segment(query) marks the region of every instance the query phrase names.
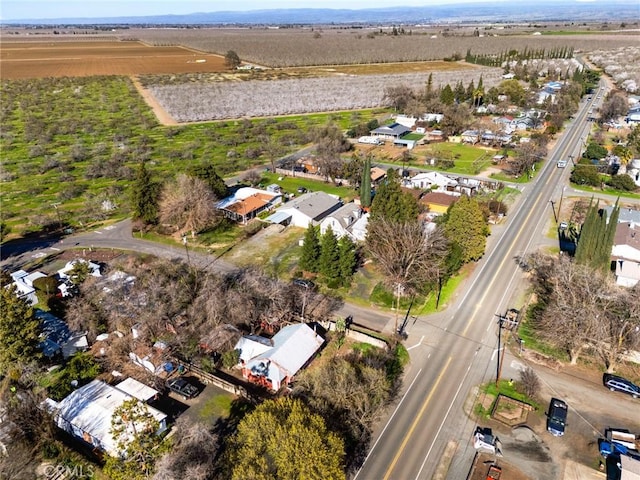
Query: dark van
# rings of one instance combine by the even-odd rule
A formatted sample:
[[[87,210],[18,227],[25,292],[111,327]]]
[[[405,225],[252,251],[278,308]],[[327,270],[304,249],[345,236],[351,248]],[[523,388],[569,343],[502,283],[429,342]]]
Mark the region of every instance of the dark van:
[[[568,407],[565,401],[553,397],[550,402],[549,409],[547,416],[547,429],[553,436],[563,436],[565,432],[566,420],[568,412]]]

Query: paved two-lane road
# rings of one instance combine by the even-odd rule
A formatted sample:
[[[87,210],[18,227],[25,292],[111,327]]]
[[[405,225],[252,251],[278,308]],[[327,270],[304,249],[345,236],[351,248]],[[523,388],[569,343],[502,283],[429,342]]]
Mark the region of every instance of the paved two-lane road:
[[[407,344],[411,350],[411,365],[406,374],[404,395],[399,399],[396,409],[386,418],[363,466],[356,476],[358,480],[431,479],[446,451],[453,454],[447,478],[453,480],[466,479],[474,452],[470,441],[475,425],[466,414],[470,405],[465,405],[474,386],[494,378],[496,374],[496,314],[505,312],[523,279],[516,259],[534,250],[538,239],[544,238],[551,215],[550,201],[560,199],[564,177],[569,169],[556,168],[557,161],[573,155],[577,158],[588,128],[586,117],[589,107],[588,102],[583,104],[575,119],[553,148],[548,160],[534,182],[524,188],[521,198],[503,228],[496,228],[489,240],[486,254],[452,306],[445,313],[418,320],[415,325],[410,326]]]

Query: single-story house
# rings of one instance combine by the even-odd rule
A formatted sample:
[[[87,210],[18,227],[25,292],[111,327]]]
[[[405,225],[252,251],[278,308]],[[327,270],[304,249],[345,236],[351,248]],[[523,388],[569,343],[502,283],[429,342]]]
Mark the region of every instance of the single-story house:
[[[240,352],[240,364],[242,368],[243,376],[252,382],[262,385],[271,390],[276,391],[293,380],[296,373],[308,363],[324,343],[324,339],[305,323],[301,323],[286,326],[269,340],[261,337],[251,336],[242,337],[234,348]]]
[[[90,275],[96,277],[101,277],[101,269],[99,264],[79,258],[70,261],[66,263],[65,267],[57,271],[57,275],[61,280],[65,280],[69,279],[68,273],[78,264],[83,263],[88,265]]]
[[[364,213],[360,206],[353,202],[351,202],[344,205],[324,218],[320,223],[320,233],[324,235],[330,226],[337,239],[345,236],[349,237],[351,240],[356,241],[351,230],[352,226],[362,217]]]
[[[412,139],[398,138],[393,141],[394,146],[401,147],[405,147],[410,150],[414,148],[418,140]]]
[[[633,223],[640,226],[640,210],[637,210],[629,208],[619,208],[618,219],[618,223]],[[610,219],[614,206],[606,206],[602,208],[607,214],[607,219]]]
[[[65,359],[80,351],[86,351],[88,348],[88,340],[85,332],[72,332],[67,324],[62,320],[49,312],[38,309],[35,309],[35,316],[41,323],[41,334],[42,340],[39,346],[45,356],[51,358],[61,354]]]
[[[463,143],[468,143],[473,144],[477,143],[480,139],[480,133],[476,130],[467,130],[463,132],[462,131],[461,138]]]
[[[391,140],[399,139],[404,135],[411,132],[412,130],[405,126],[398,123],[392,123],[392,124],[381,126],[375,129],[370,131],[370,135],[380,137]]]
[[[125,385],[120,389],[120,385],[112,386],[99,380],[95,380],[75,390],[68,396],[59,402],[48,399],[44,403],[54,416],[57,426],[63,430],[112,456],[119,456],[123,453],[118,449],[118,440],[111,435],[111,423],[114,413],[123,403],[136,397],[127,392],[141,393],[142,399],[149,396],[150,387],[142,388],[135,386],[136,381],[128,378]],[[148,411],[160,425],[156,433],[160,434],[167,429],[167,415],[151,406],[147,406]],[[154,391],[152,398],[159,393]]]
[[[408,187],[422,189],[432,189],[440,191],[444,191],[448,187],[452,187],[456,185],[456,181],[438,172],[433,171],[429,172],[423,172],[409,178],[406,182]]]
[[[237,222],[245,224],[262,212],[266,210],[270,210],[282,202],[282,195],[279,191],[269,190],[262,190],[251,187],[244,187],[239,189],[232,195],[222,200],[217,204],[217,208],[222,211],[225,216]]]
[[[386,177],[387,173],[386,170],[383,169],[379,167],[372,167],[370,171],[371,180],[372,184],[377,184]]]
[[[16,286],[16,295],[20,298],[22,298],[29,302],[32,306],[37,304],[38,300],[33,283],[37,279],[46,277],[47,275],[38,271],[30,273],[23,270],[19,270],[10,274],[13,280],[12,285]]]
[[[640,280],[640,224],[630,223],[618,223],[615,234],[611,257],[613,262],[615,262],[615,271],[616,283],[621,286],[632,287],[636,285]]]
[[[442,131],[443,130],[436,129],[432,130],[426,130],[424,133],[424,140],[427,141],[443,141],[444,139],[444,135]]]
[[[511,125],[514,130],[526,130],[534,128],[534,120],[529,117],[522,116],[516,118],[512,120]]]
[[[459,200],[460,194],[439,192],[429,192],[421,197],[420,202],[427,206],[430,213],[444,214],[452,204]]]
[[[266,219],[267,222],[291,225],[306,228],[311,224],[316,225],[325,217],[342,206],[342,201],[337,197],[319,191],[317,192],[309,192],[291,200],[276,210],[277,211]]]

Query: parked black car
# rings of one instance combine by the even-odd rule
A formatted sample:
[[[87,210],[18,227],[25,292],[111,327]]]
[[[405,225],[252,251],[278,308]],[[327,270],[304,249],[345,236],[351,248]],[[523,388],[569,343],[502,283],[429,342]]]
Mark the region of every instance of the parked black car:
[[[612,391],[617,391],[629,394],[634,398],[640,398],[640,386],[636,385],[630,381],[622,377],[613,374],[605,373],[603,376],[603,385],[607,388]]]
[[[549,409],[547,416],[547,429],[553,436],[563,436],[565,432],[567,413],[568,415],[568,407],[565,401],[553,397],[550,402]]]
[[[182,396],[186,399],[192,398],[198,395],[199,391],[197,387],[191,384],[186,380],[182,377],[177,377],[167,381],[167,387],[172,391]]]

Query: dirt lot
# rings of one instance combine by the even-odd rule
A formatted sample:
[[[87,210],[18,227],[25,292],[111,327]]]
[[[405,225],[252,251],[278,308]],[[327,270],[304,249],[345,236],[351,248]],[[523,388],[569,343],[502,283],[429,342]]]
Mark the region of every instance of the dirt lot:
[[[45,42],[19,42],[3,41],[0,57],[1,79],[18,79],[71,76],[153,74],[174,73],[222,72],[227,70],[223,57],[214,54],[202,53],[179,46],[158,47],[145,45],[136,41],[84,41],[62,42],[49,41]]]

